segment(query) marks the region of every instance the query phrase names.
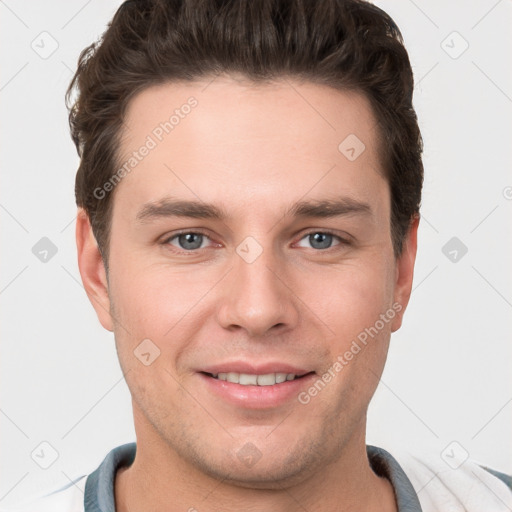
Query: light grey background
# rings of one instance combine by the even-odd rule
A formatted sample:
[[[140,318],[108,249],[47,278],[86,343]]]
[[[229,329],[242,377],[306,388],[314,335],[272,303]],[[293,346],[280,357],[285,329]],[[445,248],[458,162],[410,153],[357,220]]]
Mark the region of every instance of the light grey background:
[[[369,410],[368,442],[390,449],[397,444],[414,451],[429,451],[471,458],[512,474],[512,398],[511,371],[512,269],[511,226],[512,222],[511,127],[512,94],[511,49],[512,4],[510,0],[453,1],[378,1],[401,26],[417,79],[415,103],[424,136],[426,176],[414,290],[403,328],[394,335],[386,370]],[[0,507],[7,507],[29,496],[66,483],[74,477],[93,471],[111,448],[134,439],[130,397],[117,361],[112,334],[102,329],[82,287],[76,261],[74,234],[75,205],[73,188],[78,159],[69,135],[63,98],[81,50],[100,35],[120,2],[111,0],[29,1],[0,0],[1,67],[0,86],[1,116],[1,184],[0,209],[2,260],[0,279],[1,333],[2,337],[0,426],[1,440]],[[57,247],[57,254],[42,263],[31,250],[45,236]],[[59,456],[46,470],[39,466],[52,463],[53,449],[39,443],[48,442]],[[456,236],[455,246],[443,247]],[[469,251],[462,256],[461,242]]]

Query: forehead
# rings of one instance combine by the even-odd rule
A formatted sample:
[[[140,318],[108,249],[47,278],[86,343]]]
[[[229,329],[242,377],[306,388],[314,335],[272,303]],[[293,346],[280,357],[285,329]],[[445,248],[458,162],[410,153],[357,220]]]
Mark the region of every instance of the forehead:
[[[184,134],[187,125],[193,125],[194,131],[200,136],[202,144],[213,143],[228,147],[231,141],[238,145],[244,136],[279,142],[298,136],[305,137],[312,143],[305,146],[309,150],[317,144],[319,138],[333,143],[335,147],[346,136],[352,133],[371,145],[375,134],[376,123],[369,100],[361,93],[353,91],[342,91],[323,85],[306,82],[301,83],[285,78],[270,82],[255,83],[247,80],[221,76],[200,81],[167,83],[147,88],[131,99],[126,112],[121,150],[133,149],[142,136],[150,135],[159,142],[172,143],[171,139],[181,139],[180,134]],[[222,129],[211,131],[213,124]],[[286,133],[280,133],[279,128],[286,128]]]
[[[367,201],[378,187],[387,189],[380,163],[376,123],[368,100],[362,94],[336,90],[327,86],[284,79],[273,82],[255,83],[230,77],[218,77],[210,80],[164,84],[147,88],[132,99],[126,113],[119,151],[119,167],[124,166],[123,178],[116,188],[115,194],[129,195],[131,205],[152,201],[171,195],[223,203],[227,200],[234,208],[247,206],[247,201],[276,203],[294,200],[305,195],[339,195],[357,189],[358,199]]]

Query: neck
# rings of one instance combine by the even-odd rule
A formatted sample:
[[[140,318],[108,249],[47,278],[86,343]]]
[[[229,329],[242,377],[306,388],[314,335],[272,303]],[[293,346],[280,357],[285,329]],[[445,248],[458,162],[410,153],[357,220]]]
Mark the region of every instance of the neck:
[[[116,475],[115,488],[116,512],[148,512],[152,510],[203,512],[218,510],[233,512],[242,509],[249,511],[294,512],[298,510],[346,512],[350,510],[363,510],[385,512],[396,512],[397,508],[391,483],[373,472],[368,462],[364,431],[344,447],[338,458],[311,474],[291,482],[280,482],[270,488],[249,488],[215,479],[183,459],[167,445],[163,446],[153,439],[138,439],[136,458],[130,468],[121,468]]]

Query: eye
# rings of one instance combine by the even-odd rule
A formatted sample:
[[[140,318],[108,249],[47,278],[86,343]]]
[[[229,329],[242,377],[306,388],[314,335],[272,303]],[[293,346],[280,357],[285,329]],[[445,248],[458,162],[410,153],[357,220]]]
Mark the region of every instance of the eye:
[[[196,232],[188,232],[175,235],[167,239],[165,243],[187,251],[191,251],[203,248],[207,245],[203,245],[210,239],[206,235]]]
[[[298,245],[301,247],[311,247],[314,249],[323,250],[331,248],[333,246],[333,242],[336,241],[334,245],[338,245],[344,241],[341,238],[331,233],[318,231],[319,232],[313,232],[308,234],[302,238]],[[304,245],[308,243],[311,245]]]

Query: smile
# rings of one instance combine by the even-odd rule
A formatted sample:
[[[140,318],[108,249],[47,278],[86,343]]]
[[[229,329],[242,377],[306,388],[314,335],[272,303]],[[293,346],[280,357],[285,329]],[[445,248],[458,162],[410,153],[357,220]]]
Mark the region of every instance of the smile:
[[[261,375],[232,372],[227,372],[229,373],[208,374],[212,377],[216,379],[246,386],[270,386],[294,380],[300,377],[292,373],[277,373],[259,374]]]
[[[197,373],[204,385],[204,389],[209,397],[212,394],[235,407],[237,411],[252,409],[269,410],[288,404],[296,402],[296,398],[299,393],[308,387],[317,375],[313,370],[309,372],[283,364],[274,364],[262,365],[262,368],[249,368],[247,364],[223,364],[213,368],[208,368]],[[235,367],[238,371],[227,371],[230,365]],[[273,366],[276,370],[285,370],[272,372],[272,368],[265,368],[264,366]]]

